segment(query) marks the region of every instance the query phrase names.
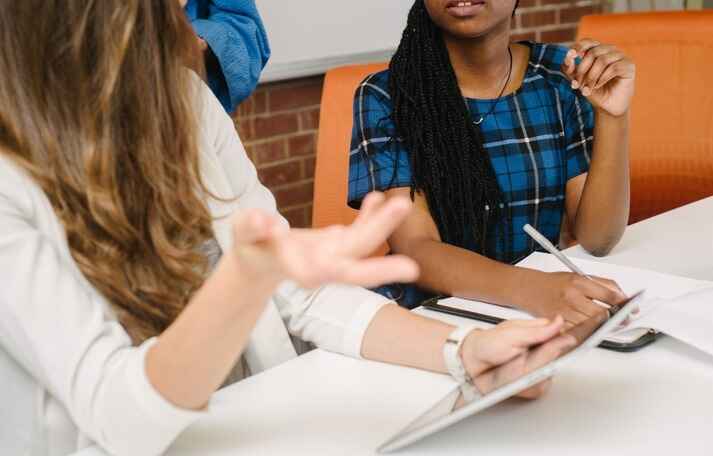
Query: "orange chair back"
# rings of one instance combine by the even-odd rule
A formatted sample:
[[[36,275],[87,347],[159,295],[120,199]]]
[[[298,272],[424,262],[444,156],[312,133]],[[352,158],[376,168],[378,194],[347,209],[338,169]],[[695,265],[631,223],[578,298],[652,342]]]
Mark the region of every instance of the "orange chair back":
[[[584,17],[579,28],[579,37],[589,37],[618,46],[634,60],[637,66],[636,92],[631,110],[630,152],[631,162],[631,223],[647,218],[705,197],[713,195],[713,11],[667,12],[599,15]]]
[[[317,228],[335,224],[350,224],[357,215],[356,211],[347,206],[349,154],[353,119],[353,105],[354,95],[360,83],[370,74],[387,68],[387,63],[341,67],[330,71],[326,75],[323,90],[318,139],[314,189],[313,226]]]

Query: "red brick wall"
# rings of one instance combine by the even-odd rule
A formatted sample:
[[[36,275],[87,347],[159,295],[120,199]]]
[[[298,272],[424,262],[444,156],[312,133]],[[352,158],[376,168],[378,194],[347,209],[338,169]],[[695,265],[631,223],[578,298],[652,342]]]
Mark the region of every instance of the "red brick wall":
[[[242,104],[234,117],[237,128],[250,157],[256,165],[262,182],[275,193],[279,210],[295,227],[311,226],[312,198],[316,143],[323,76],[261,85],[252,97]],[[521,0],[513,35],[514,40],[527,39],[548,42],[571,42],[575,37],[577,25],[581,16],[599,11],[602,0],[571,1],[555,0]]]
[[[257,168],[262,182],[274,192],[280,212],[290,221],[292,226],[303,227],[311,225],[311,214],[316,142],[323,76],[283,82],[261,85],[253,95],[240,106],[234,118],[239,134],[245,145],[248,154]]]
[[[579,1],[557,0],[520,0],[520,6],[516,18],[513,40],[532,40],[544,42],[570,42],[574,40],[578,23],[582,16],[599,12],[606,1],[600,0]]]

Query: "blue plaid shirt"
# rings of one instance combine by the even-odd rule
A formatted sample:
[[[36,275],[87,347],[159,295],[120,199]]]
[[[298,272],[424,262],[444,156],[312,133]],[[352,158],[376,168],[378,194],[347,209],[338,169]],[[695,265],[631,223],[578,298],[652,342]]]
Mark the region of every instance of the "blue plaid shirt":
[[[568,49],[562,46],[526,42],[531,48],[529,64],[521,87],[513,93],[500,99],[492,114],[486,117],[480,126],[485,148],[488,152],[509,214],[509,222],[499,221],[486,234],[487,255],[494,259],[514,263],[536,250],[536,244],[521,230],[528,222],[554,243],[558,244],[564,210],[565,190],[568,180],[588,172],[593,140],[594,116],[591,104],[580,94],[571,89],[570,83],[560,69]],[[348,203],[357,209],[365,195],[371,191],[410,186],[412,181],[409,153],[397,136],[396,128],[391,118],[391,103],[388,86],[389,70],[368,76],[356,91],[354,106],[354,123],[350,155]],[[413,307],[431,295],[411,285],[396,284],[375,290],[408,307]],[[474,120],[489,112],[496,100],[465,99]],[[476,248],[474,239],[471,251]]]

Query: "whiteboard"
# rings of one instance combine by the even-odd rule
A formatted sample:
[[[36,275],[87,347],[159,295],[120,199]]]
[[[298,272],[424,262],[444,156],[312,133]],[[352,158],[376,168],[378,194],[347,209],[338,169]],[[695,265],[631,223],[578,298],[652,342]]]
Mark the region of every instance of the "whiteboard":
[[[328,69],[346,64],[363,63],[388,60],[397,46],[406,23],[407,15],[414,0],[255,0],[265,25],[272,49],[272,57],[261,78],[262,82],[277,81],[324,73]]]

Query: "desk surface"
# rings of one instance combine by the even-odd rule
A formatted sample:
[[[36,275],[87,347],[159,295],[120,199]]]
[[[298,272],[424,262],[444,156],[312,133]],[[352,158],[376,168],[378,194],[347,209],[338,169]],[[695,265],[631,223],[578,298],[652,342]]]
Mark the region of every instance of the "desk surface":
[[[607,263],[638,267],[700,280],[713,281],[713,196],[643,221],[628,227],[623,239],[608,256],[595,260]],[[581,247],[574,247],[567,250],[567,254],[575,257],[592,259]]]
[[[648,456],[662,454],[713,455],[713,359],[667,337],[637,353],[625,354],[596,349],[559,373],[547,398],[533,402],[510,401],[469,419],[397,453],[407,455],[519,455],[531,453],[555,456],[612,454]],[[364,455],[374,454],[373,449],[454,386],[446,377],[396,367],[358,361],[318,350],[223,390],[217,395],[216,408],[209,417],[187,430],[171,449],[169,455],[290,454],[294,456],[319,454]],[[600,261],[643,268],[705,280],[713,280],[713,197],[631,226],[614,252]],[[568,254],[589,259],[580,248],[572,248]],[[403,385],[404,371],[412,380]]]

